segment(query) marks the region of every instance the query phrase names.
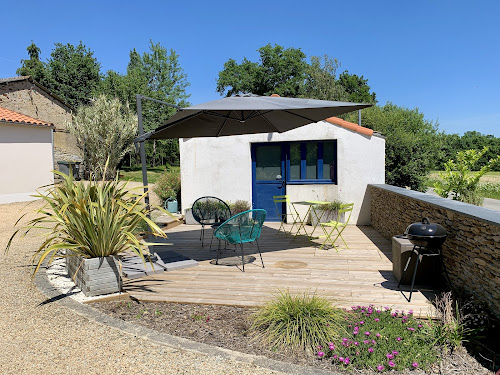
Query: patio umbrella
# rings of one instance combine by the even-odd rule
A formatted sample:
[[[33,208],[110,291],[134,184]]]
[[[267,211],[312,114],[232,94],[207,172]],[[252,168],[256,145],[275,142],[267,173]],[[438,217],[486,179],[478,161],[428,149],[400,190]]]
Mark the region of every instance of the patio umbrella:
[[[355,103],[272,96],[260,96],[252,94],[242,94],[184,108],[142,95],[136,95],[138,113],[139,135],[134,142],[140,144],[140,151],[144,186],[147,193],[147,177],[144,141],[150,139],[188,138],[201,137],[213,137],[248,134],[277,132],[281,133],[308,124],[320,121],[330,117],[372,106],[369,104]],[[178,112],[171,117],[165,124],[150,132],[143,134],[142,115],[142,107],[141,100],[149,100],[177,108]],[[149,197],[146,195],[146,203],[149,207]]]
[[[197,137],[212,137],[247,134],[276,132],[281,133],[310,123],[317,122],[324,119],[371,106],[371,104],[366,104],[295,98],[289,98],[274,96],[261,96],[250,94],[245,94],[225,98],[181,109],[162,126],[144,135],[144,139],[190,138]]]

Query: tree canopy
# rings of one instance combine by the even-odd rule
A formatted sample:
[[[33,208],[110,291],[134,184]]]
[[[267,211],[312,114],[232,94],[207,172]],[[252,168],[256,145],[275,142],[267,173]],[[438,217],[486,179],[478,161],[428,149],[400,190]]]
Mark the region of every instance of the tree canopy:
[[[259,95],[267,95],[276,94],[286,97],[303,97],[327,100],[343,100],[348,101],[357,100],[361,102],[375,103],[375,94],[370,92],[370,88],[363,76],[351,75],[346,71],[341,75],[343,79],[337,78],[336,73],[341,64],[337,60],[329,58],[326,54],[324,57],[311,56],[311,63],[307,63],[307,55],[299,48],[284,48],[284,46],[267,44],[257,50],[259,54],[259,62],[252,62],[245,57],[240,65],[233,59],[229,59],[224,65],[223,70],[219,72],[217,83],[217,93],[228,96],[241,93],[251,93]]]
[[[30,59],[21,61],[22,66],[17,70],[17,74],[24,75],[30,75],[35,80],[75,108],[82,104],[89,104],[93,94],[101,81],[100,64],[93,55],[93,52],[80,42],[78,45],[56,43],[49,59],[45,62],[40,61],[41,50],[33,42],[27,49]]]
[[[150,41],[149,52],[144,52],[142,56],[134,49],[130,51],[127,73],[123,75],[113,71],[107,71],[98,90],[110,97],[118,97],[123,104],[129,104],[131,109],[136,111],[136,93],[183,107],[190,105],[187,100],[190,95],[186,90],[189,85],[187,77],[179,63],[179,57],[173,49],[169,51],[159,43],[154,43]],[[179,160],[178,139],[173,140],[155,141],[146,143],[146,151],[149,162],[154,165],[166,162],[177,164]],[[145,131],[151,130],[162,124],[175,113],[175,109],[161,104],[148,101],[142,101],[143,117]]]

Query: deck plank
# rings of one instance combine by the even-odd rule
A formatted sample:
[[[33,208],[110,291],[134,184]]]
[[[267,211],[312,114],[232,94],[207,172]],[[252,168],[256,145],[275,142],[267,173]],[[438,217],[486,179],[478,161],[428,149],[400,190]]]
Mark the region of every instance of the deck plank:
[[[256,259],[245,265],[245,272],[241,271],[241,253],[239,248],[234,252],[231,247],[223,253],[221,261],[230,265],[215,265],[216,252],[209,252],[210,230],[205,232],[205,248],[199,240],[200,227],[191,225],[179,225],[167,231],[169,249],[199,262],[199,267],[176,270],[132,280],[125,280],[124,289],[134,298],[145,301],[156,301],[247,306],[258,306],[280,291],[289,290],[294,293],[314,292],[331,299],[334,304],[340,307],[371,304],[380,307],[390,306],[400,310],[414,310],[415,314],[425,317],[434,313],[429,300],[434,294],[432,290],[424,289],[414,291],[411,303],[407,302],[397,287],[397,280],[392,276],[391,243],[370,227],[348,226],[343,235],[350,248],[321,250],[319,246],[322,242],[321,237],[311,242],[303,237],[293,238],[277,232],[279,223],[265,223],[259,243],[265,265],[262,269],[256,245],[245,244],[245,255]],[[217,241],[213,240],[213,248],[217,248]],[[314,235],[322,234],[318,228]]]

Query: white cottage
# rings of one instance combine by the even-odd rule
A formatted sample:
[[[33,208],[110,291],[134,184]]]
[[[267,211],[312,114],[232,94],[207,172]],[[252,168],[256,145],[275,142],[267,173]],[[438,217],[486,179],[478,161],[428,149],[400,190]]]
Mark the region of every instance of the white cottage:
[[[0,107],[0,203],[5,203],[30,200],[30,195],[34,194],[39,187],[53,183],[53,124],[39,120],[5,108]]]
[[[180,157],[182,184],[182,209],[190,207],[196,199],[202,196],[215,196],[227,201],[244,200],[250,202],[252,207],[266,209],[269,221],[279,221],[272,196],[288,194],[292,202],[305,200],[324,201],[340,200],[347,203],[355,202],[351,222],[360,225],[370,224],[370,201],[367,185],[385,183],[385,138],[369,129],[333,117],[326,120],[311,124],[283,133],[254,134],[213,138],[188,138],[180,139]]]

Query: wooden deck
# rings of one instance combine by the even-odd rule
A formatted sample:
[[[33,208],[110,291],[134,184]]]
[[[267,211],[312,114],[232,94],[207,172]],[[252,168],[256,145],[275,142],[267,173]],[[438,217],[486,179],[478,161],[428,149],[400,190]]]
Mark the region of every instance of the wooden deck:
[[[277,234],[278,223],[266,223],[259,241],[265,267],[262,269],[256,246],[251,244],[245,244],[245,272],[241,272],[241,250],[225,250],[218,266],[214,264],[216,253],[209,250],[211,231],[205,233],[206,245],[202,248],[199,239],[200,227],[191,225],[180,225],[167,231],[171,244],[168,249],[182,254],[199,262],[199,266],[150,276],[144,278],[125,281],[124,288],[132,297],[145,301],[165,301],[172,302],[253,306],[261,304],[279,290],[289,290],[294,293],[313,292],[332,299],[337,306],[346,307],[361,305],[389,306],[401,310],[413,310],[415,314],[421,316],[434,315],[429,301],[434,295],[432,290],[419,288],[414,291],[411,303],[407,302],[397,287],[397,280],[392,276],[391,243],[369,226],[348,226],[343,235],[350,249],[341,248],[339,252],[334,249],[323,251],[303,237],[292,238],[281,233]],[[317,229],[318,236],[321,229]]]

